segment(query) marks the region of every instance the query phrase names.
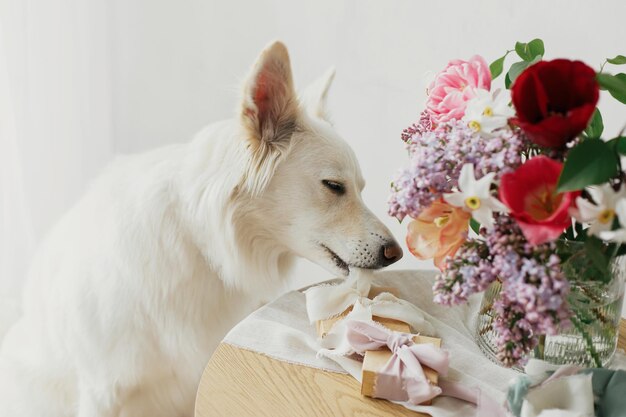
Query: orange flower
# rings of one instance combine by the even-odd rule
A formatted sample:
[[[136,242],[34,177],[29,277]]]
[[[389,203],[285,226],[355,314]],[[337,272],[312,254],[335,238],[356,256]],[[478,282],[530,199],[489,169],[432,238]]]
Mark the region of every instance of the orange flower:
[[[436,266],[442,270],[444,266],[444,261],[447,256],[453,256],[461,245],[466,241],[471,214],[460,208],[454,207],[440,200],[434,202],[431,206],[421,212],[419,216],[409,224],[406,242],[411,253],[420,260],[433,259]]]

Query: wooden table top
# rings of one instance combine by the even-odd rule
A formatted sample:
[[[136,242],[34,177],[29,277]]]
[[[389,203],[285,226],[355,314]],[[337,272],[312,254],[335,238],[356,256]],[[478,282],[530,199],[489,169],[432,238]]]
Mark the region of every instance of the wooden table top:
[[[359,383],[349,375],[329,372],[276,360],[263,355],[226,344],[221,344],[213,355],[206,368],[201,379],[196,400],[195,417],[342,417],[357,417],[425,416],[384,400],[371,399],[361,396]],[[620,322],[620,333],[618,348],[626,350],[626,319]]]

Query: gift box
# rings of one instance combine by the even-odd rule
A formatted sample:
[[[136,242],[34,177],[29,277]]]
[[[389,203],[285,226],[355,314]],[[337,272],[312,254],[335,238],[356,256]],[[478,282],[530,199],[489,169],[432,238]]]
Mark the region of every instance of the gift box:
[[[331,330],[335,323],[346,317],[352,310],[352,307],[349,307],[342,313],[334,317],[316,322],[316,328],[318,336],[324,338]],[[410,326],[406,323],[398,320],[374,316],[373,315],[372,320],[392,330],[407,333],[411,332]],[[384,292],[387,292],[397,296],[395,288],[385,287],[374,287],[373,285],[367,297],[371,299]]]
[[[362,377],[361,394],[370,397],[375,397],[375,387],[380,370],[385,366],[392,356],[392,352],[386,348],[381,348],[383,349],[366,351],[364,356],[362,372]],[[418,335],[413,337],[414,344],[431,344],[438,348],[441,346],[441,339],[432,337]],[[426,366],[423,366],[424,375],[430,384],[435,386],[438,385],[438,373],[434,370]],[[429,405],[432,401],[426,401],[421,404]]]

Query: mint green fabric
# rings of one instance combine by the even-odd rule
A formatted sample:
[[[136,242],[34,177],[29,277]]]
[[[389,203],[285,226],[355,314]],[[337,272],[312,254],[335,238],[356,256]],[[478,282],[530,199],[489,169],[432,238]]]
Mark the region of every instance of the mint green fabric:
[[[595,398],[595,413],[596,417],[626,417],[626,371],[620,370],[612,370],[601,368],[590,368],[579,371],[579,373],[592,374],[592,387]],[[516,378],[515,382],[510,385],[507,394],[507,403],[509,411],[516,417],[520,416],[523,402],[528,393],[531,388],[531,379],[525,375],[521,375]],[[533,389],[541,389],[541,387],[536,387]]]
[[[523,401],[526,396],[531,385],[531,381],[529,377],[525,375],[521,375],[516,378],[514,383],[510,385],[507,393],[507,403],[509,411],[516,417],[520,416]]]
[[[626,371],[618,370],[612,370],[600,368],[584,369],[581,373],[592,373],[592,387],[596,398],[595,409],[596,417],[626,417]]]

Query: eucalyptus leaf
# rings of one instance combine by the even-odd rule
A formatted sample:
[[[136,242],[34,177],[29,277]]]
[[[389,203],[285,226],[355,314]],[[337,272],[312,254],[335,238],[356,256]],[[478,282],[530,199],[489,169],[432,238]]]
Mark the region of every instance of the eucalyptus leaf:
[[[565,162],[564,167],[559,179],[557,191],[560,192],[579,190],[587,186],[597,184],[604,183],[617,174],[618,170],[618,159],[616,154],[613,150],[610,145],[600,140],[588,140],[583,142],[571,149]]]
[[[507,53],[490,64],[489,68],[490,68],[491,75],[492,79],[494,79],[498,77],[503,71],[503,67],[505,59],[508,54],[509,53]]]
[[[531,60],[533,60],[538,56],[544,57],[543,56],[545,52],[544,42],[540,39],[537,38],[528,43],[528,48],[531,54],[532,58]]]
[[[598,108],[596,108],[592,118],[589,124],[585,130],[585,133],[589,139],[598,139],[601,137],[604,128],[603,121],[601,114]]]
[[[607,62],[616,65],[622,65],[626,64],[626,56],[622,55],[618,55],[613,58],[607,59]]]
[[[538,56],[543,56],[545,51],[544,48],[544,42],[540,39],[534,39],[528,43],[517,42],[515,46],[515,50],[519,57],[525,61],[529,62],[534,60]]]
[[[600,86],[607,90],[614,98],[623,103],[626,104],[626,74],[620,73],[616,75],[612,75],[603,73],[599,73],[596,77],[598,82]]]
[[[510,78],[508,71],[507,74],[505,76],[505,87],[506,89],[510,89],[512,82]]]
[[[514,63],[511,67],[508,73],[509,78],[513,83],[517,77],[529,66],[529,62],[525,61],[519,61],[521,62]]]
[[[542,56],[536,56],[534,60],[528,61],[521,61],[513,64],[509,70],[507,75],[511,83],[512,84],[519,75],[525,70],[532,65],[541,60]]]
[[[516,42],[515,46],[515,50],[519,57],[525,61],[528,60],[532,59],[532,57],[529,58],[530,52],[527,43],[517,42]]]

